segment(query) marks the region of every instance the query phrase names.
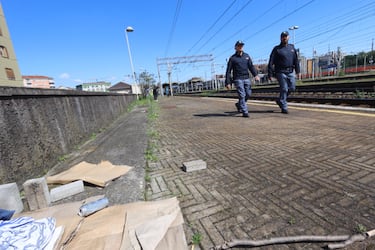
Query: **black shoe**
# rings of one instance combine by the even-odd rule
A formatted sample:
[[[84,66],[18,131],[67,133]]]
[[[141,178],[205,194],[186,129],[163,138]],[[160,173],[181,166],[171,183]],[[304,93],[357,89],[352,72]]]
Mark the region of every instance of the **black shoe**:
[[[282,109],[282,105],[280,100],[276,100],[276,104],[278,105],[280,109]]]
[[[241,109],[239,103],[235,103],[235,105],[237,109],[238,113],[241,113]]]
[[[243,113],[242,117],[243,116],[245,118],[249,118],[249,114],[247,113]]]
[[[288,114],[288,110],[284,109],[283,110],[282,108],[281,113],[286,114]]]

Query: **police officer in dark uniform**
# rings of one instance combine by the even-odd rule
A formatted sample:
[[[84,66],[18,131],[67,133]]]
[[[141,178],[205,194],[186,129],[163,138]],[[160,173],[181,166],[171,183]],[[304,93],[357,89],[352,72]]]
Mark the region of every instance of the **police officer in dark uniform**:
[[[288,44],[289,38],[289,33],[285,31],[281,33],[280,40],[281,40],[280,44],[274,47],[271,53],[268,66],[268,74],[269,78],[276,77],[278,81],[280,87],[280,91],[279,98],[276,102],[280,108],[282,113],[288,114],[288,110],[287,97],[291,91],[295,91],[296,86],[295,85],[296,77],[300,72],[300,67],[297,53],[295,48],[293,44]]]
[[[230,57],[227,65],[226,76],[226,86],[229,90],[231,87],[232,82],[235,84],[238,96],[238,103],[235,104],[238,112],[242,112],[242,117],[249,117],[247,104],[246,103],[251,94],[251,83],[249,70],[258,82],[260,79],[256,70],[249,55],[243,51],[244,43],[240,40],[235,43],[235,53]]]

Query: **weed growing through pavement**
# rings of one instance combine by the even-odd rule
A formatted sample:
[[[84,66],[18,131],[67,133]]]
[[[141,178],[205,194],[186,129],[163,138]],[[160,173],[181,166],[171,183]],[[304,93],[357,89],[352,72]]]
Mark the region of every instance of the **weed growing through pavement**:
[[[157,142],[159,138],[159,134],[158,133],[154,128],[154,124],[157,120],[159,116],[158,114],[159,108],[156,102],[151,100],[152,99],[148,99],[148,122],[149,126],[148,133],[148,146],[146,152],[146,160],[149,162],[156,162],[158,159],[157,155],[156,157],[156,152],[158,148],[158,146]]]
[[[90,140],[92,140],[96,139],[97,135],[96,133],[92,133],[90,137]]]
[[[127,111],[130,112],[132,110],[133,110],[134,107],[139,106],[148,106],[149,100],[149,98],[142,98],[144,99],[139,99],[134,101],[128,105]]]
[[[158,146],[159,135],[158,133],[154,128],[154,124],[157,120],[159,116],[158,114],[159,108],[156,102],[154,101],[150,98],[146,98],[146,100],[145,104],[147,104],[148,110],[147,118],[148,120],[148,128],[149,126],[147,133],[148,139],[148,143],[147,148],[145,152],[146,164],[145,176],[146,188],[144,192],[144,201],[145,199],[147,202],[150,188],[151,178],[152,178],[150,174],[151,170],[149,166],[151,162],[157,162],[158,160],[157,154]]]
[[[288,223],[290,225],[292,225],[296,223],[296,221],[294,217],[290,217]]]
[[[195,245],[199,245],[202,239],[202,234],[198,232],[194,233],[192,236],[191,243]]]
[[[193,223],[189,223],[187,224],[189,228],[191,228],[193,234],[192,234],[190,242],[192,244],[191,249],[193,250],[195,246],[199,245],[201,243],[203,236],[195,227]]]
[[[361,224],[357,224],[356,227],[356,232],[362,234],[366,232],[367,232],[367,228],[363,225]]]
[[[58,162],[64,162],[67,158],[67,156],[65,155],[61,155],[63,156],[58,157]]]

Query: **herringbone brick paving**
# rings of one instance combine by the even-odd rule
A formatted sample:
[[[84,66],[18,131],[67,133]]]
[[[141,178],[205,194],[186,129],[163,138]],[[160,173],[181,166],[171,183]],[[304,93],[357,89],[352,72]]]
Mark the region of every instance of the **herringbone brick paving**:
[[[362,116],[337,112],[329,113],[319,110],[300,109],[291,107],[289,115],[281,114],[277,106],[272,104],[249,103],[250,119],[245,119],[235,112],[234,100],[179,97],[170,97],[159,100],[159,117],[153,126],[159,135],[157,146],[158,161],[149,164],[151,180],[148,191],[149,200],[155,200],[177,195],[185,220],[187,241],[191,239],[193,232],[198,232],[204,235],[200,246],[204,250],[234,238],[245,239],[264,239],[272,237],[304,235],[329,235],[354,234],[359,225],[365,226],[368,230],[375,228],[375,116]],[[300,243],[287,245],[267,246],[253,249],[321,249],[324,243]],[[201,159],[207,162],[207,169],[186,173],[182,171],[182,163],[187,161]],[[375,249],[374,238],[365,242],[357,243],[346,249]]]

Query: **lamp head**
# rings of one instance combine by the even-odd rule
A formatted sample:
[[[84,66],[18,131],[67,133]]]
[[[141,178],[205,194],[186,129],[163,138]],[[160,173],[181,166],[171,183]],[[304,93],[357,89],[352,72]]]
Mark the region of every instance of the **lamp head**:
[[[126,29],[126,32],[132,32],[135,30],[130,26],[129,25]]]

